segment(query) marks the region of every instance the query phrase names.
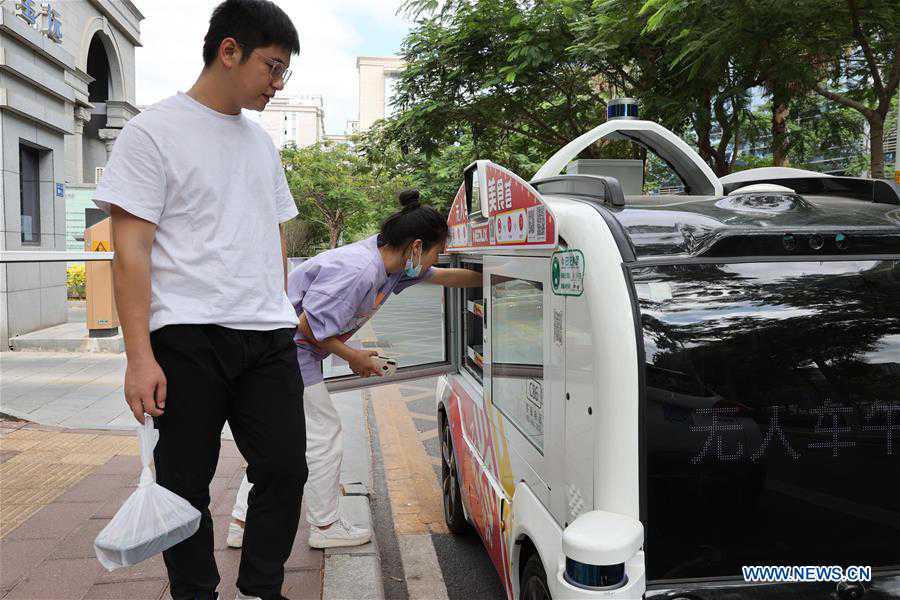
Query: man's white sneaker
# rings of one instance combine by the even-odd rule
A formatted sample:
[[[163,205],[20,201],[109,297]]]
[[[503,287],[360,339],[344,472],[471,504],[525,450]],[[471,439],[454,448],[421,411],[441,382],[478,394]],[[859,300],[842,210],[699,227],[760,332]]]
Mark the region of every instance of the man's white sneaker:
[[[325,548],[357,546],[369,542],[371,538],[371,530],[354,526],[342,517],[325,530],[311,524],[310,530],[309,545],[313,548],[323,549]]]
[[[237,590],[235,600],[261,600],[261,598],[254,596],[249,596],[245,595],[239,590]]]
[[[229,524],[226,542],[226,546],[233,548],[241,548],[242,546],[244,531],[243,527],[233,522]]]

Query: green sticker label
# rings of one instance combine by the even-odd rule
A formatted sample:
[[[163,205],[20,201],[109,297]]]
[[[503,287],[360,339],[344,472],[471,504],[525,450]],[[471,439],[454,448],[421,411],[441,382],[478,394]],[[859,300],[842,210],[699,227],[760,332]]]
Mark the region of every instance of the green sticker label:
[[[585,267],[585,260],[583,254],[580,250],[569,250],[554,253],[552,257],[552,289],[554,294],[566,296],[579,296],[583,294],[583,279]]]

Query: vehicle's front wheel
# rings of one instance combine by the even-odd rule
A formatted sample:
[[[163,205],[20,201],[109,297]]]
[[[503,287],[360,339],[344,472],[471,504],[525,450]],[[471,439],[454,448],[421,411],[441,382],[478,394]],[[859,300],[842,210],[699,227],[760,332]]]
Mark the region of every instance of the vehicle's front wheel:
[[[460,489],[459,472],[453,449],[451,430],[445,414],[441,411],[440,415],[441,435],[441,475],[443,502],[443,511],[447,527],[450,532],[456,534],[462,534],[469,532],[469,525],[466,520],[463,510]]]
[[[520,596],[522,600],[550,600],[552,599],[547,582],[546,575],[539,555],[535,553],[530,556],[523,571]]]

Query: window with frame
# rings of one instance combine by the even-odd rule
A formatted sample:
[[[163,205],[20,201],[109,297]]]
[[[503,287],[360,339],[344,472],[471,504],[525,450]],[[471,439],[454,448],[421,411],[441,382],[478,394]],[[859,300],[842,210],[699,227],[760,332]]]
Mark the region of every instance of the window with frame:
[[[897,536],[885,535],[885,524],[870,515],[900,515],[900,495],[884,492],[900,470],[900,395],[900,260],[866,260],[791,261],[650,266],[632,269],[643,333],[646,382],[643,416],[646,442],[645,486],[648,518],[654,525],[647,537],[649,579],[732,577],[761,555],[776,564],[828,561],[886,568],[898,565]],[[822,523],[840,523],[843,530],[853,532],[834,545],[834,530]]]
[[[462,293],[463,300],[461,309],[463,314],[463,326],[462,363],[464,367],[477,381],[481,382],[483,378],[483,363],[484,359],[483,340],[483,329],[485,317],[485,308],[482,288],[463,288]],[[482,272],[482,265],[478,263],[464,263],[462,267]]]
[[[544,386],[543,357],[544,326],[543,317],[543,283],[497,275],[491,275],[491,394],[493,405],[506,416],[539,451],[543,454],[544,414],[543,390]]]
[[[473,172],[471,184],[471,190],[470,194],[471,200],[469,211],[470,215],[481,215],[480,181],[477,167]]]
[[[20,208],[21,230],[21,243],[25,245],[39,245],[41,240],[40,190],[39,170],[41,155],[40,150],[20,143]]]

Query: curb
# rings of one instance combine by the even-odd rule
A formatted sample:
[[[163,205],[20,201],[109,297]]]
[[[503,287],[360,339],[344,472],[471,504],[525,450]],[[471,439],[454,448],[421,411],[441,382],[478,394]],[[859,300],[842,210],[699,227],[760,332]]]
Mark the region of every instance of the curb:
[[[104,338],[60,339],[37,337],[32,333],[10,338],[10,351],[17,352],[43,352],[121,354],[125,352],[124,339],[121,333],[115,336]]]
[[[385,600],[381,576],[381,565],[377,540],[374,536],[370,543],[355,547],[326,549],[323,579],[323,600]],[[354,525],[367,527],[372,530],[371,511],[368,496],[344,496],[341,500],[342,509]]]
[[[373,487],[372,439],[368,419],[368,393],[351,392],[333,394],[332,398],[341,417],[344,435],[344,467],[341,480],[344,495],[341,499],[341,510],[354,525],[368,528],[372,533],[372,542],[356,547],[326,549],[323,579],[323,600],[384,600],[385,596],[383,587],[379,540],[376,536],[370,500]]]

